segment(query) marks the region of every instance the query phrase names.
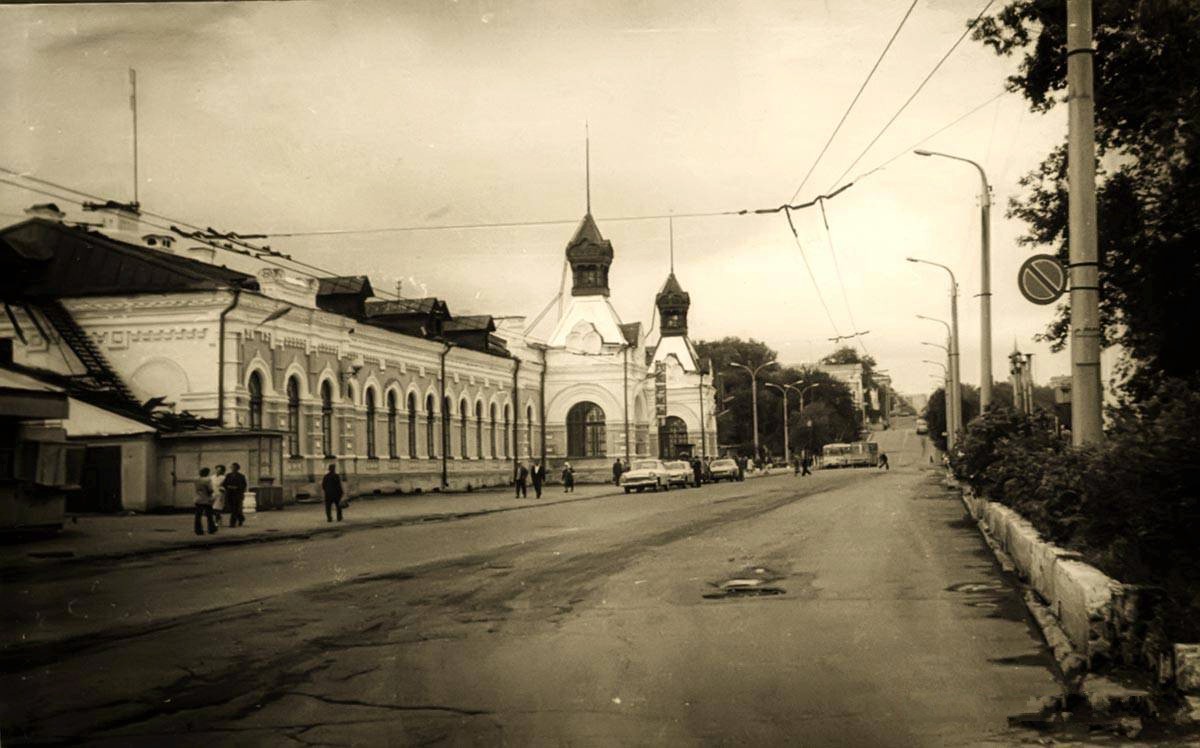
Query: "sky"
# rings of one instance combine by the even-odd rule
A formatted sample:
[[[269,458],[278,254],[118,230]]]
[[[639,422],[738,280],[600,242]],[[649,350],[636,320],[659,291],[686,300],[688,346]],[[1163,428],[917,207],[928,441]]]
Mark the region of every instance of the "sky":
[[[247,234],[554,221],[551,225],[271,237],[266,244],[338,274],[368,274],[377,288],[443,297],[456,314],[537,315],[559,291],[565,245],[586,209],[585,126],[590,133],[591,211],[616,252],[610,278],[613,304],[624,321],[650,323],[654,296],[669,272],[671,230],[666,219],[617,219],[775,207],[789,201],[909,5],[911,0],[807,0],[722,2],[421,2],[262,2],[0,6],[0,166],[115,200],[133,199],[133,167],[128,68],[138,70],[139,197],[144,208],[189,223]],[[797,199],[802,202],[870,171],[826,205],[827,231],[817,208],[794,212],[800,249],[782,215],[674,218],[675,273],[690,297],[692,339],[749,336],[768,343],[788,364],[812,361],[836,347],[828,338],[854,331],[901,392],[927,392],[939,385],[941,352],[921,342],[944,342],[943,328],[914,316],[949,317],[948,277],[937,268],[904,262],[911,255],[952,266],[958,277],[963,382],[979,382],[980,221],[978,175],[968,164],[907,154],[910,147],[999,94],[1019,63],[966,39],[858,164],[846,170],[980,10],[986,0],[920,0],[859,102]],[[922,145],[982,163],[992,184],[993,377],[1002,382],[1013,345],[1033,354],[1036,380],[1069,372],[1069,357],[1032,340],[1052,320],[1054,307],[1029,304],[1017,291],[1017,267],[1038,249],[1017,244],[1024,225],[1004,215],[1020,179],[1066,136],[1066,105],[1036,115],[1015,94],[1004,94]],[[0,222],[20,221],[24,207],[51,199],[0,183]],[[72,218],[86,218],[77,206],[57,200]]]

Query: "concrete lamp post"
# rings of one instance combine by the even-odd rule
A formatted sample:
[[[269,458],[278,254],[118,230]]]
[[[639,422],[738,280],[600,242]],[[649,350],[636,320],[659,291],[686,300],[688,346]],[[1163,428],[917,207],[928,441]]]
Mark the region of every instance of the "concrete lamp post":
[[[787,391],[793,388],[789,385],[778,385],[767,381],[764,386],[777,390],[781,393],[783,405],[783,423],[784,427],[783,434],[783,452],[785,460],[788,458],[789,452],[788,398]]]
[[[981,214],[981,288],[980,292],[981,316],[981,353],[980,398],[981,413],[990,407],[992,392],[992,372],[990,262],[990,211],[991,193],[986,174],[982,166],[973,160],[949,154],[938,152],[918,149],[913,152],[920,156],[945,158],[970,164],[978,171],[981,184],[980,200]]]
[[[757,376],[763,370],[772,366],[777,366],[779,362],[773,361],[768,361],[753,367],[736,361],[730,361],[730,365],[745,370],[750,374],[752,383],[752,406],[753,438],[755,453],[755,459],[760,458],[759,433],[757,407]]]
[[[958,380],[956,375],[957,363],[957,349],[951,325],[943,320],[923,315],[916,315],[917,318],[942,324],[947,329],[949,358],[950,363],[948,377],[950,387],[946,397],[946,401],[948,441],[948,449],[952,451],[957,442],[956,431],[961,425],[961,398]]]

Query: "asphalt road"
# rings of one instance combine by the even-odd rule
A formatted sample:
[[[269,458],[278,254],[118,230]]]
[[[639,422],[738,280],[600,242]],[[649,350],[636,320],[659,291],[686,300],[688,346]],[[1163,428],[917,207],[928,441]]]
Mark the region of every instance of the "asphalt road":
[[[87,567],[62,567],[4,583],[0,721],[3,743],[85,741],[98,745],[317,745],[502,744],[525,745],[693,744],[898,746],[1010,744],[1032,736],[1009,727],[1008,717],[1036,710],[1040,698],[1058,692],[1050,660],[956,498],[941,488],[911,430],[879,434],[894,469],[823,471],[807,478],[779,476],[659,494],[625,495],[427,525],[347,531],[297,540],[163,554]],[[721,583],[746,579],[751,593],[724,593]]]

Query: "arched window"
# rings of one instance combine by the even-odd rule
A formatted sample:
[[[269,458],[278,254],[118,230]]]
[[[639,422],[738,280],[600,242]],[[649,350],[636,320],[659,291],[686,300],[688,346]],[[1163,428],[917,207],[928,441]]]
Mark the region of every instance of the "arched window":
[[[376,397],[374,388],[368,387],[365,392],[366,412],[366,449],[368,458],[377,458],[376,441]]]
[[[408,448],[408,454],[410,458],[417,458],[417,448],[416,444],[417,436],[417,417],[416,394],[410,392],[407,398],[407,409],[408,421],[407,426]]]
[[[442,453],[447,457],[451,456],[450,448],[451,444],[451,402],[449,397],[444,397],[442,404]]]
[[[660,457],[664,459],[672,459],[689,452],[692,445],[689,441],[686,423],[680,418],[676,416],[668,416],[660,432]]]
[[[527,450],[530,457],[535,456],[533,445],[534,445],[533,436],[534,427],[532,406],[527,406],[526,430],[527,434]]]
[[[510,456],[510,407],[505,404],[504,411],[504,423],[503,446],[503,454],[506,458]]]
[[[251,374],[248,382],[249,398],[249,427],[252,429],[261,429],[263,425],[263,391],[262,378],[259,372],[256,371]]]
[[[568,457],[603,457],[606,453],[606,438],[605,416],[603,410],[595,403],[584,401],[573,406],[567,414]]]
[[[493,460],[497,457],[497,444],[496,433],[497,427],[496,408],[495,404],[491,404],[489,411],[490,422],[489,429],[490,455]]]
[[[483,448],[483,408],[481,402],[477,402],[475,406],[476,428],[476,459],[483,459],[484,455]]]
[[[286,387],[287,401],[287,426],[289,455],[293,457],[301,457],[300,440],[300,386],[298,377],[293,376],[288,379]]]
[[[321,384],[321,395],[322,409],[321,413],[322,447],[325,457],[334,457],[333,442],[333,410],[332,399],[333,393],[331,383],[327,380]]]
[[[387,396],[388,416],[387,424],[388,456],[393,459],[398,457],[397,432],[397,421],[398,415],[396,397],[395,391],[389,391]]]
[[[460,401],[460,439],[461,457],[465,459],[469,457],[468,450],[468,421],[469,405],[465,399]]]
[[[426,429],[427,455],[430,459],[436,457],[435,434],[435,427],[436,419],[433,395],[428,395],[426,401]]]

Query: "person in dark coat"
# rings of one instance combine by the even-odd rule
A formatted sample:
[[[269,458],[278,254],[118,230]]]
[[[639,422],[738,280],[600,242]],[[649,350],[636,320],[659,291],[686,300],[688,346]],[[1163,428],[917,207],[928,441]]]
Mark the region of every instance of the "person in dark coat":
[[[738,469],[737,480],[740,481],[744,481],[747,464],[747,458],[741,455],[738,455],[735,460]]]
[[[880,452],[878,460],[878,466],[882,469],[890,471],[890,467],[887,454],[882,452]]]
[[[225,490],[226,506],[229,512],[229,527],[245,526],[244,507],[245,494],[248,487],[245,475],[240,472],[240,465],[236,462],[231,464],[230,472],[226,474],[222,484]]]
[[[528,468],[524,465],[519,465],[517,471],[515,483],[515,498],[527,498],[527,487],[526,483],[529,473]]]
[[[691,465],[693,473],[694,483],[694,487],[701,487],[703,479],[703,464],[698,456],[692,459]]]
[[[539,462],[534,462],[530,471],[530,477],[535,493],[535,498],[541,499],[543,487],[545,480],[545,467]]]
[[[343,521],[342,505],[341,501],[344,496],[342,482],[336,471],[336,464],[331,464],[322,482],[322,488],[324,495],[325,511],[328,523],[333,521],[331,509],[336,506],[337,521]]]
[[[801,477],[811,475],[811,471],[810,468],[813,461],[811,455],[805,453],[801,460],[801,469],[802,467]]]
[[[207,530],[210,535],[218,531],[218,526],[215,520],[213,507],[214,495],[209,467],[202,467],[199,472],[199,477],[195,482],[195,499],[194,528],[195,534],[200,535],[204,534],[201,522],[202,516],[207,519]]]
[[[564,492],[574,492],[574,472],[569,462],[564,465],[562,473],[562,480],[564,487]]]
[[[620,477],[623,471],[623,466],[620,459],[618,458],[614,460],[612,468],[613,484],[618,486],[620,482]]]

